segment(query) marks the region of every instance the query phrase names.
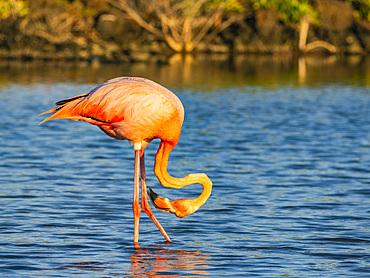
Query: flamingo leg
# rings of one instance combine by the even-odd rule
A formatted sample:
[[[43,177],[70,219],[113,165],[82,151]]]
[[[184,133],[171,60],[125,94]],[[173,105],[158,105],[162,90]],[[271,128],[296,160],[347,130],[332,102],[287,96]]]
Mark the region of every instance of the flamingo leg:
[[[135,150],[135,158],[134,179],[134,194],[133,203],[134,223],[134,244],[138,244],[139,232],[139,224],[141,209],[140,210],[139,193],[139,189],[140,161],[140,150]]]
[[[141,180],[141,192],[142,200],[141,205],[143,210],[151,219],[158,228],[167,241],[169,242],[171,241],[169,237],[164,229],[154,215],[152,211],[148,202],[147,191],[146,183],[145,166],[144,150],[140,150],[140,160]]]

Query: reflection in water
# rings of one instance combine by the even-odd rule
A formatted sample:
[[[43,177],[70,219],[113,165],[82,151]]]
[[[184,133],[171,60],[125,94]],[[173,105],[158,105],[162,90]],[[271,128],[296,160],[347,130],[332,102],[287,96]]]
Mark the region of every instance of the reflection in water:
[[[302,85],[309,85],[330,82],[339,82],[353,84],[362,79],[366,84],[370,83],[369,77],[370,57],[356,56],[343,57],[335,56],[307,56],[301,57],[283,56],[237,55],[232,56],[227,54],[187,55],[177,54],[168,59],[168,63],[160,64],[152,62],[140,63],[105,64],[81,62],[77,63],[49,62],[36,62],[22,63],[15,61],[0,61],[0,84],[5,84],[11,80],[27,84],[65,82],[100,83],[117,76],[137,76],[146,77],[169,86],[179,86],[195,88],[199,86],[211,88],[215,86],[242,86],[246,84],[256,86],[297,84]]]
[[[306,80],[307,71],[306,64],[306,60],[304,56],[300,56],[298,60],[298,83],[300,84],[304,84]]]
[[[96,273],[105,273],[110,275],[108,276],[128,277],[124,275],[144,277],[177,277],[182,275],[187,276],[191,275],[192,276],[208,276],[209,262],[208,264],[209,255],[204,255],[198,250],[173,250],[160,246],[155,246],[142,248],[137,245],[135,248],[134,253],[130,257],[132,266],[126,269],[122,268],[118,269],[109,262],[90,261],[69,263],[51,270],[61,272],[67,272],[75,274],[89,273],[92,277]]]
[[[360,56],[350,56],[343,60],[339,59],[337,56],[332,55],[328,56],[321,57],[313,56],[300,56],[298,59],[298,84],[303,85],[308,83],[312,83],[312,78],[317,74],[322,75],[327,77],[324,79],[319,81],[323,82],[331,81],[329,80],[335,76],[344,76],[348,75],[348,71],[347,67],[355,69],[363,63],[366,67],[366,59]],[[360,70],[358,73],[366,75],[366,70]],[[330,78],[327,81],[326,78]],[[345,81],[345,78],[342,79]],[[326,73],[324,72],[329,71]]]
[[[208,263],[208,259],[209,255],[204,255],[198,250],[170,250],[164,247],[157,246],[150,248],[145,248],[137,247],[134,254],[130,257],[132,261],[131,271],[134,276],[146,275],[144,276],[162,275],[159,277],[176,277],[182,274],[193,275],[208,275],[206,270],[209,268]],[[171,272],[171,276],[167,274]]]

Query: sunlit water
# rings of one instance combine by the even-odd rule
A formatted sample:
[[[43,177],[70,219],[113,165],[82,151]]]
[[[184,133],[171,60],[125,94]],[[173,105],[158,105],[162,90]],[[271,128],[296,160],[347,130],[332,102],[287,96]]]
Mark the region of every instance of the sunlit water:
[[[59,68],[58,65],[2,67],[0,94],[0,277],[7,277],[242,277],[370,277],[370,107],[369,74],[358,64],[354,67],[316,67],[302,77],[291,64],[277,66],[273,62],[265,64],[266,83],[263,74],[246,67],[242,72],[209,65],[203,67],[204,83],[195,69],[182,67],[178,78],[166,79],[166,73],[176,74],[170,69],[146,70],[143,65],[128,69],[115,66],[101,66],[95,72],[90,65]],[[43,118],[36,115],[54,106],[55,101],[86,92],[105,80],[120,75],[139,75],[154,79],[176,92],[184,103],[186,114],[181,139],[170,158],[169,172],[176,177],[195,172],[206,172],[214,183],[212,196],[198,212],[182,219],[157,211],[156,215],[173,241],[168,244],[144,212],[140,224],[140,248],[134,248],[132,203],[133,187],[133,151],[129,143],[110,139],[97,128],[86,123],[58,120],[37,126]],[[171,199],[195,197],[200,194],[201,186],[194,185],[178,190],[162,187],[153,174],[153,160],[159,142],[154,141],[146,151],[148,185],[160,194]],[[317,70],[328,74],[324,77],[316,76]],[[341,70],[342,74],[334,75],[336,68]]]

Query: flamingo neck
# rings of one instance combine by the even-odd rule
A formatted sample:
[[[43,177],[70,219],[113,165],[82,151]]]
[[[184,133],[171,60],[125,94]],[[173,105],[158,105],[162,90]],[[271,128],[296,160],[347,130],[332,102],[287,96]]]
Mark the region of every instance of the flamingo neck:
[[[190,174],[181,178],[176,178],[170,175],[167,170],[168,164],[169,156],[176,144],[172,144],[161,140],[155,159],[155,166],[154,170],[155,174],[162,185],[166,187],[176,188],[178,189],[183,187],[187,185],[198,183],[202,184],[203,190],[200,196],[194,199],[190,200],[195,211],[204,204],[211,194],[212,188],[212,182],[205,173]]]

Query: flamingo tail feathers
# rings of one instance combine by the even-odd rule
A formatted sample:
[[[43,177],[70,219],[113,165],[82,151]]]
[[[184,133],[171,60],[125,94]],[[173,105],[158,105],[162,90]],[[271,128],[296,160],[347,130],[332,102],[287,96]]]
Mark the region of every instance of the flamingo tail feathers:
[[[90,94],[88,93],[87,93],[63,100],[56,102],[57,107],[51,109],[47,111],[40,114],[39,115],[39,116],[50,113],[54,113],[53,114],[38,124],[40,125],[43,123],[52,119],[59,118],[69,118],[72,116],[71,113],[76,104],[80,103],[80,99],[85,97]]]

